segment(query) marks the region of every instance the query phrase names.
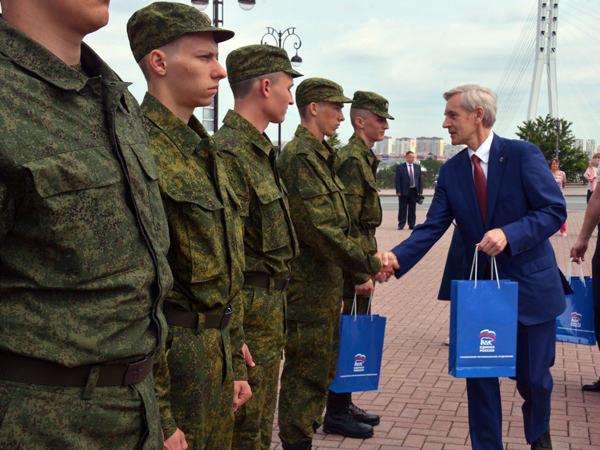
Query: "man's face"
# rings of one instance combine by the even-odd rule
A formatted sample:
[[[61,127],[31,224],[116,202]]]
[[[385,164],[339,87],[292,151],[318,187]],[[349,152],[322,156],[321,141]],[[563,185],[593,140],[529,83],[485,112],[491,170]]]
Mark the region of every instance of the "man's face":
[[[369,111],[363,118],[363,127],[366,138],[374,142],[378,142],[383,140],[385,135],[386,130],[390,128],[389,127],[387,119],[379,116]]]
[[[345,118],[342,111],[344,103],[339,102],[319,102],[317,105],[318,109],[317,122],[319,128],[324,135],[329,137],[335,134],[341,123]]]
[[[475,134],[477,129],[476,122],[477,115],[475,110],[469,115],[461,105],[461,99],[464,94],[460,93],[452,96],[447,102],[445,113],[445,119],[442,126],[449,131],[451,139],[452,145],[468,145],[468,143]]]
[[[49,2],[37,2],[40,7],[46,7],[48,15],[58,22],[64,27],[82,36],[89,34],[103,27],[108,23],[109,15],[109,8],[110,0],[53,0]]]
[[[165,55],[165,60],[167,65],[166,78],[175,102],[180,106],[193,109],[197,107],[207,106],[211,104],[214,96],[217,92],[219,81],[226,77],[226,72],[217,60],[218,48],[211,33],[193,33],[180,37],[174,50]]]
[[[294,102],[291,90],[294,84],[292,75],[284,72],[279,72],[270,86],[270,94],[268,98],[267,109],[267,113],[269,116],[269,122],[274,123],[282,123],[285,119],[286,114],[289,106],[294,104]]]
[[[406,155],[406,161],[408,164],[412,164],[414,162],[415,158],[414,152]]]

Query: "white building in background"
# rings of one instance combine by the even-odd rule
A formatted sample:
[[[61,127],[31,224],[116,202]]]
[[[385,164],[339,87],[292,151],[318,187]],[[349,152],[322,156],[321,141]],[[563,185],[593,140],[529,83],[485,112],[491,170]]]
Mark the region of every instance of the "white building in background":
[[[375,147],[375,152],[376,154],[385,155],[392,155],[394,151],[393,144],[393,138],[389,136],[384,136],[384,139],[376,144]]]
[[[467,146],[463,145],[454,145],[445,143],[444,146],[444,156],[449,159],[456,155],[459,152]]]
[[[444,143],[443,138],[439,137],[417,137],[416,140],[416,152],[418,156],[426,157],[431,154],[435,157],[440,156],[444,156]]]
[[[598,144],[597,145],[597,141],[593,139],[590,139],[586,141],[585,151],[591,159],[594,153],[596,153]]]
[[[404,138],[397,138],[395,141],[395,154],[400,155],[405,155],[409,151],[416,152],[416,139],[414,138],[402,137]]]
[[[573,146],[575,149],[579,149],[581,152],[585,152],[585,143],[583,139],[575,139]]]

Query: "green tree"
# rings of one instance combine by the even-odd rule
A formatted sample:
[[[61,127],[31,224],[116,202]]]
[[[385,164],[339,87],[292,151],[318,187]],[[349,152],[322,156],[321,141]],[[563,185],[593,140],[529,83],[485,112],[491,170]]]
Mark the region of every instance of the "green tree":
[[[342,143],[339,137],[339,135],[336,131],[336,133],[330,137],[326,137],[326,141],[333,149],[338,148],[342,146]]]
[[[523,125],[519,126],[516,134],[520,139],[534,144],[539,147],[549,164],[557,155],[557,127],[558,129],[558,158],[561,164],[561,170],[566,172],[570,181],[582,181],[581,173],[588,167],[588,156],[580,150],[574,147],[575,138],[571,130],[572,123],[564,119],[560,119],[558,127],[555,119],[548,114],[546,117],[539,116],[534,120],[525,121]]]
[[[380,189],[391,189],[395,188],[395,175],[398,164],[393,164],[395,165],[378,170],[377,175],[377,182]]]
[[[421,166],[427,170],[423,172],[423,183],[425,188],[429,188],[433,186],[437,178],[437,176],[443,164],[443,162],[436,159],[431,157],[421,161]]]

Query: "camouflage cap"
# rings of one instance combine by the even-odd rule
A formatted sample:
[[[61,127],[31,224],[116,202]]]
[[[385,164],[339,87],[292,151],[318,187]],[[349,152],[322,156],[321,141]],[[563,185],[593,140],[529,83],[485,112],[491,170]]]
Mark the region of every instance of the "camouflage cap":
[[[373,92],[361,91],[355,91],[353,99],[352,109],[364,109],[384,118],[393,120],[395,118],[388,113],[389,103],[387,99]]]
[[[299,109],[313,102],[331,102],[352,103],[353,100],[343,95],[343,88],[338,84],[327,79],[314,77],[306,79],[299,84],[296,90],[296,102]]]
[[[284,49],[268,45],[249,45],[237,49],[228,54],[226,61],[226,66],[229,83],[231,84],[269,74],[282,71],[291,75],[295,78],[303,75],[293,69],[287,53]]]
[[[132,15],[127,24],[127,31],[132,52],[137,62],[153,50],[169,43],[188,33],[205,32],[212,32],[215,42],[221,42],[230,39],[235,35],[233,31],[213,27],[209,17],[193,6],[172,2],[155,2],[137,11]]]

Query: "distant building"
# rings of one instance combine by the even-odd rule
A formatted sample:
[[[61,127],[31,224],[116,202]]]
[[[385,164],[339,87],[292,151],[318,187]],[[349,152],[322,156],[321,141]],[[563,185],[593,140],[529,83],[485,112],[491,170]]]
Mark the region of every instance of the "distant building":
[[[389,136],[384,136],[384,139],[376,144],[375,147],[375,153],[381,155],[388,155],[388,156],[393,154],[393,138]]]
[[[446,144],[445,142],[444,147],[444,156],[447,158],[451,158],[454,156],[463,149],[466,147],[463,145],[458,145]]]
[[[591,158],[596,151],[597,147],[597,141],[593,139],[588,139],[590,140],[586,140],[586,144],[585,151],[588,155]]]
[[[425,157],[432,155],[435,157],[442,156],[444,155],[444,143],[443,138],[439,137],[417,137],[416,140],[416,152],[418,156]]]
[[[400,155],[405,155],[409,151],[416,152],[416,139],[412,138],[405,137],[401,138],[397,138],[395,141],[395,154]]]

